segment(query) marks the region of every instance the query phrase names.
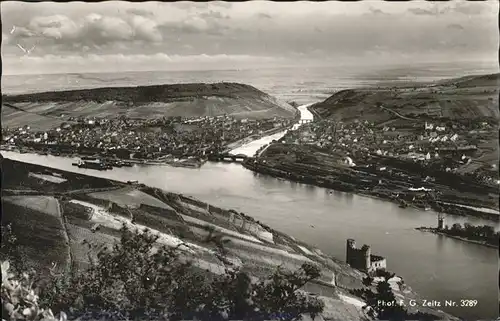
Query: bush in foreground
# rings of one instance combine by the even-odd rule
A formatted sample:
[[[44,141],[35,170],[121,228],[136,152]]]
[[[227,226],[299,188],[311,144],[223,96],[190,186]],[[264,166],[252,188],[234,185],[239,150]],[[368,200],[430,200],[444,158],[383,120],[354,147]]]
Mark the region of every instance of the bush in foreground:
[[[1,291],[2,309],[2,320],[13,320],[52,321],[66,321],[66,315],[64,312],[60,313],[59,319],[56,319],[50,309],[41,308],[38,302],[39,298],[35,291],[33,284],[33,276],[28,273],[24,273],[19,277],[16,278],[16,275],[10,271],[10,263],[7,261],[3,261],[1,265],[2,281]]]
[[[39,290],[40,304],[37,297],[37,306],[50,307],[57,312],[65,311],[70,318],[91,319],[99,318],[112,319],[153,319],[176,320],[187,319],[210,320],[225,320],[229,319],[250,320],[276,319],[281,320],[299,320],[302,314],[308,314],[314,317],[323,311],[324,303],[318,299],[297,291],[308,282],[320,276],[318,267],[306,263],[296,272],[285,271],[279,268],[267,279],[255,281],[245,272],[226,266],[226,273],[222,275],[213,275],[194,266],[180,254],[179,250],[161,246],[157,242],[158,236],[145,232],[132,231],[123,226],[121,241],[110,250],[100,252],[87,270],[71,275],[55,275],[48,285]],[[53,317],[51,310],[36,310],[37,318],[26,317],[25,320],[41,320],[45,317]],[[2,280],[2,303],[9,300],[9,282]],[[32,285],[25,283],[22,290],[31,295],[35,295]],[[20,302],[13,302],[9,309],[16,309]]]
[[[374,291],[369,288],[372,284],[375,278],[368,276],[363,279],[363,283],[367,288],[352,291],[353,294],[363,298],[366,302],[365,308],[370,316],[375,319],[382,320],[398,321],[411,320],[420,320],[424,321],[439,320],[440,318],[434,315],[422,312],[412,313],[408,312],[404,306],[397,304],[386,304],[393,302],[399,302],[394,293],[389,282],[396,274],[384,270],[377,271],[376,276],[384,278],[376,284],[376,291]]]

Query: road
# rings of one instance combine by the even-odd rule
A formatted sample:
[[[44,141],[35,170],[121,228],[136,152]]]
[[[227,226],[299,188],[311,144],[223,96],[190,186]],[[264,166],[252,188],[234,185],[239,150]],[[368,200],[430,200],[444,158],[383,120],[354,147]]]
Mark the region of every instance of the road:
[[[380,108],[388,111],[394,114],[400,118],[411,121],[415,121],[416,119],[409,118],[400,114],[397,112],[389,108],[383,107],[385,106],[380,106]]]

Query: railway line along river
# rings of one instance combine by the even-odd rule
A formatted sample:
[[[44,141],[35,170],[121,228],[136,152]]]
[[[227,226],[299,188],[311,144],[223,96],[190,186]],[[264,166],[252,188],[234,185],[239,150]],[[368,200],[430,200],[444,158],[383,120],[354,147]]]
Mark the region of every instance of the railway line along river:
[[[370,244],[373,252],[386,257],[388,269],[398,274],[425,299],[443,302],[442,310],[466,319],[495,319],[498,315],[498,289],[495,281],[498,270],[498,250],[438,235],[417,231],[415,227],[437,225],[437,216],[435,212],[400,208],[395,204],[352,194],[344,193],[282,180],[254,173],[237,163],[207,163],[198,169],[163,166],[136,166],[129,168],[118,168],[104,172],[78,168],[71,165],[75,159],[2,151],[3,157],[79,173],[124,181],[136,180],[147,185],[191,196],[224,208],[233,208],[316,247],[325,253],[345,260],[346,238],[355,238],[358,244]],[[280,137],[285,133],[278,133],[240,147],[233,152],[253,155],[258,148]],[[494,224],[480,219],[446,216],[447,224],[468,222],[472,224]],[[444,307],[444,300],[453,300],[457,302],[469,299],[478,300],[476,307]],[[304,105],[300,108],[303,119],[311,116]]]

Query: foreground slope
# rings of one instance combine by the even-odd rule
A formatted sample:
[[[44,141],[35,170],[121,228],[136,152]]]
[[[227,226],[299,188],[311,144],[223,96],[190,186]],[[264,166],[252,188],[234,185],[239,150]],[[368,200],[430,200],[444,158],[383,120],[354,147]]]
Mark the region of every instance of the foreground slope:
[[[292,118],[296,116],[297,110],[291,106],[251,86],[237,83],[217,83],[211,84],[194,83],[190,84],[157,85],[151,86],[99,88],[37,93],[7,96],[3,96],[2,117],[4,126],[14,127],[28,124],[38,128],[49,128],[69,116],[111,117],[124,116],[131,118],[155,118],[175,116],[188,117],[216,116],[225,114],[238,118],[260,119],[277,117],[286,118]]]
[[[211,273],[224,273],[224,269],[213,248],[203,241],[208,234],[208,225],[230,242],[225,245],[230,261],[257,277],[269,276],[279,264],[294,271],[305,262],[314,262],[321,267],[321,276],[304,287],[304,291],[316,293],[326,301],[326,309],[322,316],[324,320],[364,320],[363,302],[348,291],[362,288],[363,274],[338,260],[327,256],[309,246],[235,211],[218,208],[191,198],[141,185],[131,185],[99,178],[72,173],[50,168],[3,159],[2,166],[4,175],[3,190],[3,202],[13,213],[1,224],[10,223],[24,230],[23,220],[30,223],[32,235],[39,235],[36,239],[20,233],[19,237],[30,255],[34,251],[41,251],[51,260],[42,261],[36,255],[30,258],[40,265],[48,267],[51,261],[74,268],[84,268],[94,254],[118,240],[120,227],[125,224],[132,228],[148,228],[160,236],[159,242],[169,246],[175,246],[184,242],[182,257],[193,260],[195,267]],[[394,283],[396,297],[409,299],[418,297],[409,287],[400,288]],[[419,307],[420,311],[437,313],[441,319],[454,320],[452,316],[427,308]],[[24,206],[29,209],[22,215]]]

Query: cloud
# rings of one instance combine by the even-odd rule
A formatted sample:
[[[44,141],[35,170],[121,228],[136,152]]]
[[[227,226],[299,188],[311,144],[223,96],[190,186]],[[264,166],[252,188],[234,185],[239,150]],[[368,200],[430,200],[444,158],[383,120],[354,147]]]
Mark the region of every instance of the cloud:
[[[484,13],[492,12],[492,7],[495,6],[495,2],[489,1],[482,1],[474,3],[471,1],[457,1],[451,2],[433,4],[430,8],[426,9],[418,7],[419,8],[409,8],[407,11],[415,15],[421,15],[436,16],[451,13],[451,14],[455,13],[467,15],[480,15]],[[455,6],[451,6],[450,4],[455,4]]]
[[[128,9],[126,12],[133,15],[144,16],[150,17],[154,16],[154,13],[146,10],[133,8],[132,9]]]
[[[198,15],[203,18],[214,19],[222,19],[222,20],[226,19],[230,19],[230,16],[222,13],[218,11],[209,10],[211,11],[199,13],[201,14]]]
[[[138,54],[151,55],[159,51],[169,55],[175,61],[175,54],[183,56],[204,53],[211,57],[218,54],[288,57],[292,52],[315,52],[318,57],[313,59],[320,61],[320,57],[336,59],[343,56],[352,57],[374,49],[376,45],[383,46],[388,57],[394,52],[407,52],[418,58],[430,51],[444,52],[443,56],[483,53],[498,49],[498,34],[492,31],[497,20],[484,9],[472,8],[467,4],[446,3],[440,4],[425,2],[403,4],[396,6],[384,3],[304,2],[289,4],[262,1],[229,4],[212,2],[198,3],[194,2],[158,3],[150,2],[143,6],[128,2],[110,2],[91,4],[73,2],[69,4],[51,3],[30,4],[15,2],[2,3],[3,33],[7,35],[2,51],[3,55],[18,57],[22,54],[16,43],[26,48],[37,45],[30,58],[51,53],[55,55],[92,54],[108,55],[121,53],[128,57]],[[498,12],[498,4],[490,1],[486,5],[478,4],[482,8]],[[465,14],[483,12],[479,19],[469,19]],[[468,43],[465,53],[453,49]],[[16,32],[10,36],[11,25],[16,25]],[[85,58],[91,64],[97,59]],[[160,65],[166,62],[155,57]],[[119,62],[126,58],[115,57]],[[116,65],[118,71],[124,67]]]
[[[81,31],[79,27],[75,22],[69,18],[63,15],[53,15],[51,16],[46,16],[36,17],[32,19],[27,27],[25,27],[26,31],[31,35],[28,36],[33,36],[44,37],[53,39],[60,40],[64,38],[70,40],[76,38]]]
[[[378,15],[387,15],[389,14],[385,12],[380,9],[377,8],[369,7],[369,10],[371,14]]]
[[[210,11],[208,12],[197,14],[192,14],[180,21],[171,21],[165,22],[158,27],[163,33],[168,34],[186,35],[187,34],[199,34],[220,36],[226,34],[229,29],[229,25],[225,25],[223,22],[228,20],[230,16],[225,16],[217,12]]]
[[[479,15],[490,10],[492,9],[489,7],[490,3],[482,2],[484,3],[475,3],[469,2],[465,3],[461,2],[457,2],[457,4],[452,10],[455,12],[461,13],[467,15]]]
[[[142,40],[155,43],[162,41],[163,37],[158,29],[158,25],[155,21],[140,15],[136,15],[130,18],[129,22],[131,26],[134,31],[134,35],[136,39]]]
[[[266,13],[261,12],[256,15],[256,16],[261,19],[272,19],[272,16],[271,15]]]
[[[85,17],[81,30],[81,41],[84,42],[90,41],[92,43],[101,44],[105,44],[109,42],[131,40],[134,36],[134,28],[121,18],[115,17],[103,16],[96,14],[91,14]]]
[[[220,1],[200,2],[196,2],[188,1],[190,2],[183,1],[179,1],[177,2],[173,2],[169,5],[171,5],[180,9],[187,10],[197,10],[202,9],[219,8],[230,9],[232,6],[232,4],[228,2],[224,1]]]
[[[447,27],[447,29],[456,30],[463,30],[465,29],[462,25],[458,24],[449,24]]]
[[[420,8],[409,8],[408,11],[413,14],[416,15],[428,15],[432,16],[439,15],[440,13],[440,11],[435,8],[432,10]]]
[[[207,31],[210,27],[209,22],[205,19],[198,16],[192,16],[184,21],[182,25],[185,30],[194,31],[203,31],[201,32]]]
[[[209,3],[212,4],[210,5],[217,7],[225,8],[228,9],[232,7],[232,3],[225,1],[214,1]]]
[[[68,47],[91,46],[97,47],[124,41],[140,41],[150,43],[160,42],[163,38],[158,29],[158,24],[152,19],[143,15],[131,14],[123,18],[92,13],[85,16],[77,20],[74,20],[64,15],[38,16],[31,19],[29,23],[25,26],[17,27],[13,35],[14,38],[33,38],[37,42],[44,40],[54,44],[64,45]]]

